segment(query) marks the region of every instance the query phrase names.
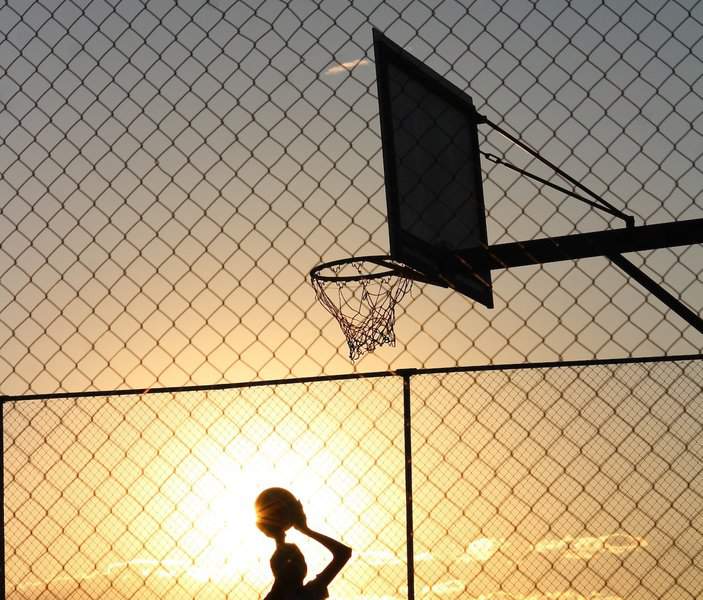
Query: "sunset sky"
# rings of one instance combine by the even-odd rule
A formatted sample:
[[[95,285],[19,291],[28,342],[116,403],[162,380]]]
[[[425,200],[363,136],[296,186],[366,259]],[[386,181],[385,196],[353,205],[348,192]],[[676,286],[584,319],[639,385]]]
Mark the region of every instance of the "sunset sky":
[[[79,590],[91,597],[117,598],[117,593],[160,594],[164,599],[197,592],[211,597],[257,597],[272,585],[268,560],[274,544],[255,528],[253,500],[264,487],[285,486],[302,500],[310,524],[354,548],[353,560],[331,587],[332,597],[347,600],[403,599],[407,583],[402,378],[392,377],[288,384],[224,390],[6,403],[4,407],[6,584],[9,598],[35,598],[48,589],[53,597],[68,598]],[[701,588],[700,571],[690,563],[703,551],[700,514],[702,413],[695,405],[703,390],[701,365],[691,362],[422,375],[412,377],[414,551],[416,598],[451,598],[531,600],[638,600],[679,590],[694,591]],[[324,567],[329,555],[296,531],[288,537],[303,548],[312,576]]]
[[[493,272],[495,308],[491,311],[448,289],[416,284],[397,311],[396,342],[352,363],[340,328],[314,297],[307,273],[323,260],[389,252],[372,30],[374,26],[472,97],[475,107],[642,224],[701,217],[703,168],[703,3],[692,0],[647,1],[457,0],[320,1],[8,0],[0,7],[0,393],[13,396],[98,390],[105,396],[3,403],[6,583],[10,598],[135,597],[256,597],[269,588],[271,543],[253,525],[253,498],[268,484],[290,487],[309,511],[310,523],[353,546],[355,553],[331,597],[347,600],[401,600],[407,592],[402,386],[400,377],[269,386],[181,394],[109,395],[110,390],[246,382],[393,369],[700,353],[703,337],[601,258]],[[701,375],[693,362],[685,367],[534,371],[535,378],[502,374],[418,376],[413,393],[416,597],[480,600],[629,600],[703,593],[698,557],[702,555]],[[484,160],[482,170],[490,244],[622,226],[621,222]],[[694,310],[703,311],[702,252],[698,245],[627,256]],[[554,174],[497,134],[480,128],[480,147],[548,179]],[[314,572],[326,559],[318,547],[296,535]]]
[[[306,274],[321,261],[389,251],[371,29],[373,25],[470,95],[478,109],[643,224],[700,216],[702,59],[700,3],[595,2],[565,3],[479,0],[467,8],[457,1],[409,2],[243,2],[86,2],[27,3],[11,0],[0,8],[2,82],[0,252],[0,384],[3,394],[225,382],[403,367],[684,353],[700,350],[702,337],[601,258],[493,272],[496,309],[487,309],[445,289],[420,284],[398,308],[397,342],[351,365],[340,329],[315,299]],[[492,243],[622,226],[604,214],[484,160],[488,239]],[[700,247],[684,247],[629,256],[696,311],[701,311]],[[554,175],[501,137],[481,127],[481,147],[549,179]]]

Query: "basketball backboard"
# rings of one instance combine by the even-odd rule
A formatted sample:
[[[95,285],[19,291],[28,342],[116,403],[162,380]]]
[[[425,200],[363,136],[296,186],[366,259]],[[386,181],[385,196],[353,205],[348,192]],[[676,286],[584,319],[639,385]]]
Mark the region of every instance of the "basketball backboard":
[[[486,225],[477,128],[479,117],[469,96],[375,29],[373,33],[380,115],[391,256],[423,274],[438,285],[454,289],[491,308],[493,304],[490,268],[480,263],[481,249],[487,246]],[[479,258],[469,265],[458,257],[467,250]]]
[[[492,309],[493,305],[491,270],[603,256],[703,334],[703,318],[625,257],[621,253],[703,243],[703,218],[636,226],[634,217],[621,211],[506,130],[475,110],[470,97],[375,29],[373,30],[391,256],[356,256],[325,262],[312,269],[310,277],[318,299],[338,321],[348,340],[352,360],[382,344],[394,344],[395,306],[408,291],[411,280],[452,288]],[[624,228],[488,245],[477,127],[483,123],[543,163],[573,186],[572,190],[513,165],[498,156],[482,153],[489,159],[626,222]]]

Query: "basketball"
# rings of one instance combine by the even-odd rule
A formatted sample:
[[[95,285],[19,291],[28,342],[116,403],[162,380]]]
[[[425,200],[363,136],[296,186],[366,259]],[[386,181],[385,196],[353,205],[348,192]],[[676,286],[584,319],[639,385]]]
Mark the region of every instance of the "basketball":
[[[293,494],[286,489],[278,487],[272,487],[261,492],[255,500],[256,520],[257,527],[269,537],[275,537],[291,527],[297,520],[301,511],[299,502]]]

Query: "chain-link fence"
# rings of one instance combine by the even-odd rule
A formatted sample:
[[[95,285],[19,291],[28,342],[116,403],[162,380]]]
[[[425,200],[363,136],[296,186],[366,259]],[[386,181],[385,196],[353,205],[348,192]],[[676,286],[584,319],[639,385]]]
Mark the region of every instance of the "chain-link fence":
[[[137,1],[9,0],[0,3],[0,384],[5,394],[213,383],[349,372],[345,342],[334,321],[316,302],[305,275],[320,261],[389,251],[371,31],[372,24],[470,94],[481,112],[517,135],[610,202],[648,223],[700,217],[703,162],[703,7],[693,0],[552,2],[515,0],[344,2],[340,0]],[[621,275],[604,258],[494,272],[496,308],[491,312],[450,291],[420,285],[398,311],[397,348],[385,348],[357,363],[360,370],[699,352],[702,337]],[[601,229],[610,225],[603,215],[497,165],[483,164],[490,243]],[[698,246],[647,252],[633,259],[695,310],[700,311],[702,254]],[[481,147],[548,178],[554,177],[523,153],[484,130]]]
[[[55,598],[159,597],[164,598],[254,598],[271,584],[268,560],[275,544],[255,527],[253,499],[263,488],[282,485],[296,492],[303,500],[311,524],[357,548],[356,558],[336,591],[346,597],[382,595],[384,589],[398,590],[405,582],[405,570],[383,573],[381,566],[405,553],[405,522],[403,404],[396,403],[403,385],[398,378],[371,378],[193,392],[21,401],[4,405],[6,590],[7,598],[34,598],[46,593]],[[317,545],[301,541],[312,575],[326,557]]]
[[[503,600],[588,599],[628,600],[677,598],[694,600],[703,594],[703,403],[703,363],[626,363],[553,368],[424,375],[413,378],[414,500],[416,571],[422,597],[490,598]]]
[[[264,486],[285,485],[302,498],[311,525],[352,545],[354,558],[330,588],[332,599],[462,598],[472,600],[696,600],[703,589],[703,356],[681,359],[392,373],[154,393],[123,393],[16,399],[3,404],[5,581],[7,599],[261,598],[272,582],[267,560],[274,544],[254,527],[253,499]],[[329,558],[317,545],[297,536],[313,575]]]

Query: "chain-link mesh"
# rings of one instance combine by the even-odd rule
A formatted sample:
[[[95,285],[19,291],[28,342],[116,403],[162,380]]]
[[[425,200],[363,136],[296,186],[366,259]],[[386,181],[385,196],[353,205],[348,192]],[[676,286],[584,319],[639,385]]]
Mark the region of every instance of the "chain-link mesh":
[[[418,597],[528,600],[651,600],[669,598],[693,600],[703,595],[703,392],[703,365],[699,361],[678,363],[646,363],[424,375],[412,378],[415,544]]]
[[[379,597],[400,592],[405,584],[405,509],[402,401],[397,403],[403,385],[398,378],[366,379],[244,388],[205,392],[161,393],[142,396],[103,396],[44,401],[25,400],[4,404],[6,595],[7,599],[54,598],[257,598],[270,587],[272,578],[268,562],[275,545],[255,527],[254,499],[263,488],[281,485],[297,493],[304,505],[311,526],[354,547],[354,559],[334,584],[337,597]],[[295,533],[287,536],[304,550],[311,576],[319,571],[328,559],[325,549]]]
[[[333,320],[316,302],[305,276],[315,264],[344,257],[388,253],[386,216],[371,29],[373,24],[473,97],[478,110],[517,135],[597,193],[647,223],[700,216],[703,143],[703,7],[694,0],[575,2],[505,0],[372,2],[251,0],[174,2],[8,0],[0,4],[0,384],[5,394],[251,380],[349,371],[345,341]],[[491,312],[448,290],[424,286],[398,310],[397,347],[381,349],[358,364],[360,370],[697,352],[702,338],[601,258],[494,273],[496,308]],[[602,229],[610,223],[599,213],[497,165],[483,164],[490,243]],[[634,260],[696,311],[701,309],[700,247],[646,252]],[[552,175],[523,153],[484,131],[482,148],[551,179]]]
[[[254,526],[253,500],[262,488],[281,484],[300,495],[312,525],[354,547],[354,558],[331,587],[331,597],[352,600],[407,599],[406,466],[411,464],[415,598],[459,598],[471,600],[697,600],[703,592],[703,360],[692,360],[424,373],[184,392],[13,401],[4,403],[5,586],[7,599],[62,598],[93,600],[119,598],[257,598],[272,584],[267,561],[274,546]],[[298,536],[313,575],[329,558],[318,546]],[[404,377],[409,377],[411,420],[404,420]],[[405,425],[411,424],[412,455],[406,454]]]

